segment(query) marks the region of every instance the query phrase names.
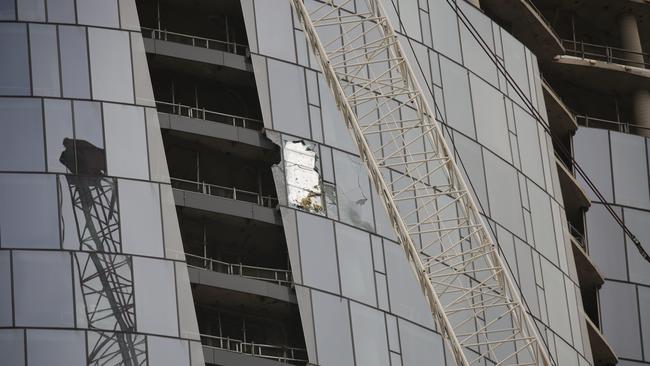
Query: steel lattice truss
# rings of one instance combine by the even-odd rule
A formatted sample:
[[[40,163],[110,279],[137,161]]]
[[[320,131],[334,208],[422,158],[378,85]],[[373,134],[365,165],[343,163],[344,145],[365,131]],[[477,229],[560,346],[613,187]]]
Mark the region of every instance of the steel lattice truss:
[[[492,240],[443,135],[407,61],[396,36],[378,0],[366,0],[365,5],[358,1],[355,13],[345,9],[353,7],[353,0],[292,0],[292,4],[305,29],[305,34],[322,66],[323,71],[370,175],[417,276],[434,317],[458,365],[551,365],[546,349]]]
[[[88,337],[89,346],[88,365],[123,365],[134,366],[146,363],[146,344],[144,336],[137,336],[130,333],[135,331],[135,306],[132,261],[130,256],[120,254],[121,248],[119,229],[119,213],[117,203],[117,181],[113,178],[76,176],[70,175],[66,177],[70,191],[81,249],[87,252],[76,252],[75,256],[86,313],[89,328],[99,330]]]

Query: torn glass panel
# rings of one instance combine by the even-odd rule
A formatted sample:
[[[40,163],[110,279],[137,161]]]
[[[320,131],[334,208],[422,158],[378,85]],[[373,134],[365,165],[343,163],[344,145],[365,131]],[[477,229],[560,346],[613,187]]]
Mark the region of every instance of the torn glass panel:
[[[283,155],[285,163],[285,172],[286,176],[288,201],[290,205],[312,212],[320,214],[324,214],[322,191],[318,166],[318,155],[313,144],[308,144],[301,140],[299,141],[285,141],[283,151]]]
[[[336,191],[336,187],[334,184],[323,182],[324,197],[326,208],[327,216],[336,220],[340,219],[339,218],[338,213],[338,200]]]

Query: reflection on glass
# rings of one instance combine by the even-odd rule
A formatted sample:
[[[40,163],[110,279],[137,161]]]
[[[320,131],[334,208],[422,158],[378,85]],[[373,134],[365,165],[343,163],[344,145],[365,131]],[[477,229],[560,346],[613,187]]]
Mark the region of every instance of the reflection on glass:
[[[290,205],[312,212],[322,214],[324,213],[322,192],[320,182],[320,175],[317,169],[318,163],[318,156],[314,148],[313,144],[307,144],[303,141],[287,141],[284,145],[284,150],[283,155],[285,160],[288,200]]]

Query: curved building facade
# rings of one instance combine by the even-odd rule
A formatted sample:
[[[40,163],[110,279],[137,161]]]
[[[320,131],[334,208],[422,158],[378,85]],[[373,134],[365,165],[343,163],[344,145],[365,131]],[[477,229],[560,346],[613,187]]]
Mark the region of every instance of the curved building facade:
[[[0,151],[0,240],[1,302],[0,354],[5,365],[204,365],[176,214],[135,4],[131,1],[4,1],[0,6],[0,53],[3,61],[0,73]]]

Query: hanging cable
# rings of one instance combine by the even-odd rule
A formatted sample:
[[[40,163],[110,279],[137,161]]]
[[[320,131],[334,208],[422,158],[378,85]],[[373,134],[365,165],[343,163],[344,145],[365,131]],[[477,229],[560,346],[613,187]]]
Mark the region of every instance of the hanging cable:
[[[514,78],[507,70],[505,65],[491,49],[480,33],[474,26],[465,13],[453,0],[446,0],[449,5],[454,11],[457,17],[463,24],[499,71],[506,79],[508,85],[512,87],[537,122],[552,139],[553,144],[563,158],[569,159],[576,172],[584,181],[604,206],[616,222],[623,230],[626,235],[632,240],[640,254],[646,261],[650,262],[650,256],[644,248],[639,240],[626,225],[586,173],[564,146],[557,135],[553,133],[545,122],[543,117],[516,82]],[[395,3],[391,0],[392,4],[409,45],[414,55],[416,54],[411,39],[406,33],[401,17]],[[423,69],[416,57],[420,72],[424,75]],[[428,84],[427,88],[433,99],[433,92]],[[438,106],[434,103],[437,112],[440,114]],[[447,128],[446,124],[443,125]]]

